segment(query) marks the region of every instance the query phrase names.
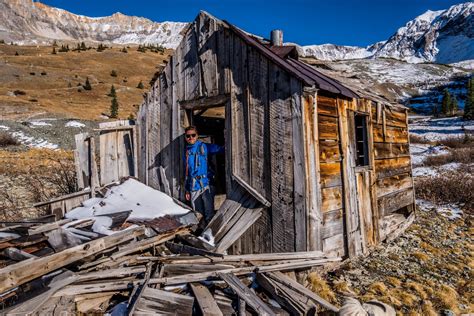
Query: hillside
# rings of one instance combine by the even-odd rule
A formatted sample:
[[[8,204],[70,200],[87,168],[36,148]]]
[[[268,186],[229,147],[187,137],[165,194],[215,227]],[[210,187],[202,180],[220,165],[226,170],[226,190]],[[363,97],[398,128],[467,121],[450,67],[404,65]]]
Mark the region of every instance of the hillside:
[[[109,113],[111,98],[107,95],[114,84],[120,106],[119,117],[125,118],[136,112],[137,106],[141,104],[144,92],[148,91],[150,80],[156,72],[160,70],[171,51],[166,51],[162,54],[149,51],[145,53],[138,52],[136,47],[130,47],[127,53],[122,52],[122,47],[115,47],[98,52],[94,49],[78,52],[71,51],[63,53],[52,54],[52,47],[13,46],[0,43],[0,119],[22,119],[42,113],[58,115],[65,117],[92,120],[100,119],[102,113]],[[93,89],[89,91],[82,89],[87,77]],[[140,81],[144,84],[144,89],[137,88]],[[112,71],[116,71],[117,77],[111,76]]]

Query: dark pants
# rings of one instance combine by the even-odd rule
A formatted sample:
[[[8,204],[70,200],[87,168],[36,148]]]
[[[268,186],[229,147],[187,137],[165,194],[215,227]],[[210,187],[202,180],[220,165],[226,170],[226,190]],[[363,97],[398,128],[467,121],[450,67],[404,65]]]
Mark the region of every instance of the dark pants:
[[[198,191],[191,191],[191,202],[193,210],[198,212],[202,214],[206,225],[208,224],[214,215],[214,200],[213,195],[209,186],[208,186]]]

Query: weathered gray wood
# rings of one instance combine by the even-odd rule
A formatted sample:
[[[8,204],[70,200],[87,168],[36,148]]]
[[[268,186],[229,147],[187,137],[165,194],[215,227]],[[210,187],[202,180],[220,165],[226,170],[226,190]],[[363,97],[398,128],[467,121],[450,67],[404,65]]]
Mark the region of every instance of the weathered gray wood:
[[[290,311],[291,315],[304,315],[311,314],[316,312],[316,307],[313,301],[307,297],[293,290],[270,278],[266,275],[258,272],[257,277],[257,281],[259,285],[263,287],[266,291],[270,293],[275,300],[286,309]]]
[[[124,231],[89,242],[85,244],[76,246],[46,257],[32,258],[6,267],[0,270],[0,292],[6,291],[50,272],[58,269],[83,258],[97,253],[103,250],[114,246],[119,243],[130,240],[143,233],[143,227],[137,227],[137,228]],[[30,266],[35,266],[34,270],[29,269]]]
[[[7,257],[15,261],[21,261],[32,258],[36,257],[36,256],[19,249],[12,247],[10,247],[3,250],[2,255]]]
[[[200,308],[203,315],[216,316],[223,315],[212,295],[208,289],[208,288],[198,283],[190,283],[190,286],[195,296]]]
[[[235,291],[238,296],[242,299],[250,306],[260,315],[275,315],[275,313],[254,293],[239,280],[235,275],[228,273],[218,273],[218,276],[222,279]]]
[[[219,107],[224,105],[228,101],[230,97],[227,93],[223,95],[219,95],[211,97],[204,97],[193,100],[188,100],[179,102],[179,104],[183,109],[190,110],[199,110],[206,109],[214,107]]]
[[[291,112],[290,81],[289,75],[275,65],[270,65],[269,69],[270,129],[271,173],[272,177],[271,181],[272,195],[272,238],[273,250],[279,252],[286,252],[295,251],[294,199],[293,198],[294,181],[293,148]]]
[[[270,208],[271,204],[271,203],[255,189],[243,179],[236,175],[232,175],[233,179],[247,191],[257,200],[265,206]]]
[[[282,273],[280,272],[274,272],[270,273],[265,274],[275,281],[285,285],[297,292],[308,297],[325,308],[329,310],[334,312],[338,312],[339,308],[328,302],[319,296],[315,293],[305,287],[294,280],[291,279]]]

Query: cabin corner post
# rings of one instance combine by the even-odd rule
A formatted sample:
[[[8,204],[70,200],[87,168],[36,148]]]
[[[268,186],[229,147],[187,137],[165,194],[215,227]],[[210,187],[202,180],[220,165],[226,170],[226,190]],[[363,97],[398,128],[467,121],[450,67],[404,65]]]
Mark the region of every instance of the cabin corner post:
[[[372,217],[373,237],[373,241],[376,245],[380,242],[379,219],[379,215],[377,199],[377,179],[375,169],[375,156],[374,133],[374,119],[378,121],[379,111],[379,103],[369,100],[367,100],[368,104],[368,109],[369,117],[367,131],[368,129],[368,138],[370,174],[370,193],[372,208]],[[374,117],[374,109],[375,110],[375,119]]]
[[[360,217],[358,213],[357,196],[355,177],[355,168],[354,153],[349,139],[350,131],[350,126],[349,117],[351,113],[353,117],[353,111],[351,111],[347,100],[337,98],[337,105],[339,122],[338,126],[340,138],[340,143],[342,158],[341,170],[343,183],[343,197],[345,229],[345,236],[347,251],[347,255],[350,257],[354,257],[362,253],[362,239],[360,228]]]
[[[317,99],[318,91],[314,89],[305,88],[302,97],[302,113],[304,145],[304,155],[306,175],[306,180],[305,199],[307,218],[307,251],[323,250],[322,243],[322,202],[319,161],[319,149]]]

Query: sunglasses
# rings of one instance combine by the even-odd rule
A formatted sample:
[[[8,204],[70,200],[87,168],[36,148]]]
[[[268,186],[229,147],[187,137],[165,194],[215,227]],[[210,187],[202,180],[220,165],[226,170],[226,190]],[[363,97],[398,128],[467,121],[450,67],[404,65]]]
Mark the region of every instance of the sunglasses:
[[[190,138],[195,138],[196,136],[196,134],[185,134],[185,137],[189,139]]]

